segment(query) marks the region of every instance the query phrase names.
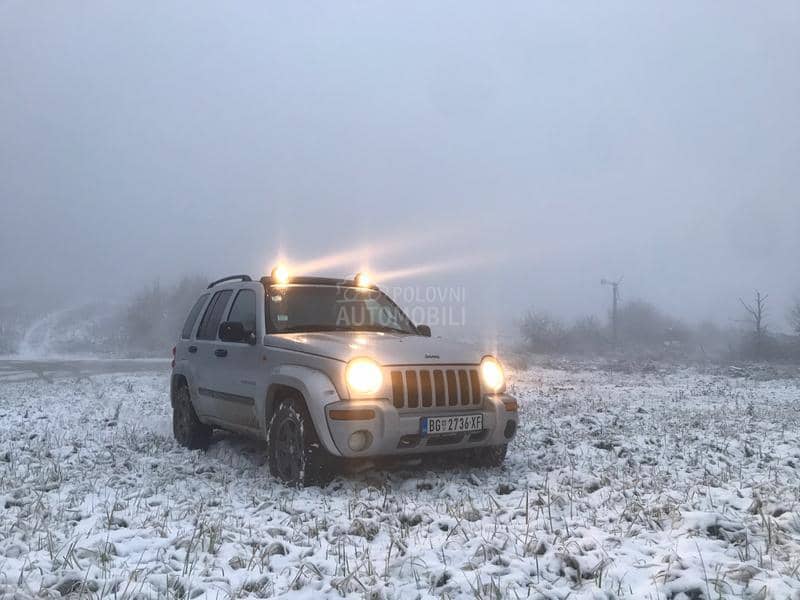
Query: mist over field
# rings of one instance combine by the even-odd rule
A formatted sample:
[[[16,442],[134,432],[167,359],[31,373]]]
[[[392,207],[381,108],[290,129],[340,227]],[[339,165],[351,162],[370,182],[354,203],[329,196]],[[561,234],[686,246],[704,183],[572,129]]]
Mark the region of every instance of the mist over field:
[[[800,2],[744,0],[419,2],[161,0],[157,2],[0,0],[0,600],[78,599],[145,600],[329,599],[416,600],[800,600]]]
[[[214,278],[233,273],[267,274],[278,259],[310,267],[310,274],[349,276],[366,266],[381,285],[410,294],[442,289],[459,300],[434,303],[449,335],[517,335],[528,310],[570,323],[591,316],[608,328],[612,296],[599,280],[623,278],[620,301],[643,301],[692,328],[706,322],[728,330],[748,318],[738,298],[751,302],[755,289],[769,295],[769,330],[792,334],[789,313],[800,290],[800,200],[800,8],[796,2],[646,5],[618,2],[572,7],[561,3],[469,4],[245,3],[223,8],[211,3],[42,5],[14,0],[0,5],[0,223],[0,306],[5,352],[24,352],[45,334],[44,324],[129,313],[129,304],[155,285],[169,290],[186,277]],[[120,332],[90,321],[84,327],[110,338]]]

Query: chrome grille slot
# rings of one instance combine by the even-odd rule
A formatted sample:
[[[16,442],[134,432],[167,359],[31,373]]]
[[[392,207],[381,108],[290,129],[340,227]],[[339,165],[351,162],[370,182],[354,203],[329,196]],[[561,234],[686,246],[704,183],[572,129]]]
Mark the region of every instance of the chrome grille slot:
[[[400,409],[405,407],[405,393],[402,373],[398,371],[392,371],[391,376],[394,407]]]
[[[445,406],[446,401],[444,376],[442,371],[437,369],[433,371],[435,388],[436,404],[437,407],[441,406]]]
[[[477,370],[473,369],[469,371],[471,387],[471,391],[472,393],[471,397],[472,403],[476,405],[480,403],[480,382]]]
[[[405,374],[406,376],[407,402],[407,406],[410,408],[417,408],[419,404],[417,373],[415,370],[406,370]]]
[[[458,371],[460,392],[459,396],[461,401],[461,405],[466,405],[470,402],[469,379],[466,370],[462,369]]]
[[[455,371],[451,370],[446,370],[446,376],[448,392],[448,403],[450,406],[454,406],[458,404],[458,394],[457,381]]]
[[[432,392],[430,371],[426,370],[420,370],[420,380],[422,403],[422,407],[430,407],[432,404]]]
[[[402,370],[390,370],[393,405],[399,409],[429,409],[437,407],[467,407],[481,405],[481,388],[478,370],[474,368],[448,368],[442,369],[410,368]]]

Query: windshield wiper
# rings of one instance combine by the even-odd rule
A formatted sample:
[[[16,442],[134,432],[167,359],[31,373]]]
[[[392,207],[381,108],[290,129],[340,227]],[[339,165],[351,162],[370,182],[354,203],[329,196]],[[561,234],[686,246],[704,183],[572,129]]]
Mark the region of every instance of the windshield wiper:
[[[352,332],[367,331],[374,331],[400,333],[414,336],[415,332],[405,329],[383,325],[338,326],[336,325],[322,325],[312,324],[310,325],[297,325],[288,327],[277,332],[278,333],[326,332],[327,331],[348,331]]]
[[[385,325],[365,325],[357,329],[368,331],[380,331],[393,332],[407,334],[414,334],[415,332],[405,329],[398,328]]]
[[[278,333],[307,332],[343,331],[352,331],[352,328],[343,326],[329,325],[295,325],[279,331]]]

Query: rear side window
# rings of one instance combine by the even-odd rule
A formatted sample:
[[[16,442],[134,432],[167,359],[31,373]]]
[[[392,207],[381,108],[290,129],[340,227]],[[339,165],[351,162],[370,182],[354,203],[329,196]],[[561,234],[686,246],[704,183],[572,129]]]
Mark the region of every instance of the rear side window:
[[[256,296],[254,290],[244,289],[239,291],[233,303],[227,320],[242,323],[246,332],[251,333],[256,333]]]
[[[212,340],[216,339],[219,325],[223,312],[232,293],[232,290],[224,290],[214,294],[209,304],[201,321],[197,335],[197,340]]]
[[[194,305],[188,315],[183,327],[181,335],[182,339],[190,339],[194,326],[194,325],[201,310],[209,296],[209,294],[203,294]]]

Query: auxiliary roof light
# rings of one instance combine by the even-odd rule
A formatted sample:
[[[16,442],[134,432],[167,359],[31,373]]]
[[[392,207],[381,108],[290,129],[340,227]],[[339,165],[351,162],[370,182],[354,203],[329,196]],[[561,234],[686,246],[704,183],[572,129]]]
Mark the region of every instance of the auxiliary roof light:
[[[370,287],[372,283],[370,278],[368,274],[363,272],[359,272],[354,276],[354,281],[357,287]]]
[[[288,284],[289,280],[289,273],[287,269],[283,265],[279,265],[272,269],[271,276],[272,282],[278,285],[284,285]]]

